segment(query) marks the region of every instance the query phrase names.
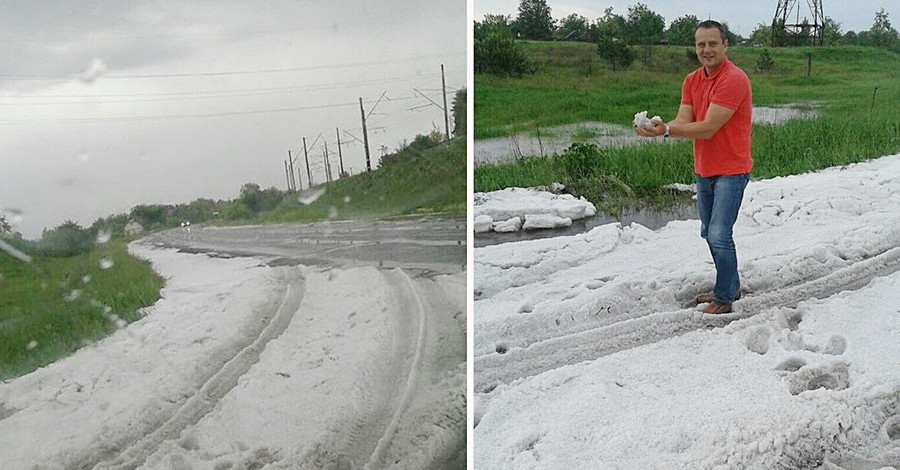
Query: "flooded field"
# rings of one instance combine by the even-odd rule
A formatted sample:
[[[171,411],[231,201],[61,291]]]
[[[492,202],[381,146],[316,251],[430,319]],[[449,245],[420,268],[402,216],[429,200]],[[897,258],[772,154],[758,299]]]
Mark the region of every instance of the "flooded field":
[[[476,164],[501,162],[526,156],[543,155],[547,156],[562,152],[574,142],[585,142],[592,143],[602,148],[612,148],[634,145],[647,140],[635,135],[630,126],[594,121],[544,128],[537,128],[525,133],[520,133],[505,137],[479,140],[474,141],[474,158]],[[778,107],[753,107],[753,115],[752,119],[754,124],[778,124],[791,119],[809,119],[816,115],[814,108],[807,104]],[[662,141],[660,137],[655,140]]]

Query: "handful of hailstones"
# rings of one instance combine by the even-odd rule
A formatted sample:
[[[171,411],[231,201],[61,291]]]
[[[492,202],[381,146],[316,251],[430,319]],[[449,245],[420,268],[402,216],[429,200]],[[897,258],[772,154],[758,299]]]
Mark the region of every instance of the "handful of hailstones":
[[[635,113],[633,123],[635,126],[642,127],[649,130],[654,128],[656,124],[663,122],[660,116],[656,115],[649,119],[647,117],[647,110]]]

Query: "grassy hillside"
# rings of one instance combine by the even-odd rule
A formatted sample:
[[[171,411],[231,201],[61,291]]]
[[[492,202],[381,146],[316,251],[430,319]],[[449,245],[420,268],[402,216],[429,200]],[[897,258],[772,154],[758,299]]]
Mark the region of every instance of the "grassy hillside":
[[[72,353],[79,348],[109,334],[122,324],[137,319],[137,310],[155,302],[164,283],[163,279],[153,272],[149,263],[127,254],[124,241],[113,241],[87,253],[65,258],[34,256],[30,264],[0,252],[0,365],[0,380],[24,374]]]
[[[400,215],[438,213],[466,213],[466,143],[464,138],[456,138],[420,152],[409,152],[392,163],[373,171],[338,180],[324,186],[325,193],[309,205],[302,204],[297,197],[288,197],[274,210],[261,214],[256,220],[266,222],[311,221],[329,218],[334,219],[375,218]]]

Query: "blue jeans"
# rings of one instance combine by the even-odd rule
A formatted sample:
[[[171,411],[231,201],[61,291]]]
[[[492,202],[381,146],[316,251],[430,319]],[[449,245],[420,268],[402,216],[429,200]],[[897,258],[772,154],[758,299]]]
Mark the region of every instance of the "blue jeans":
[[[717,302],[729,304],[733,302],[735,292],[741,287],[737,267],[737,257],[733,236],[733,226],[736,220],[745,188],[750,178],[749,174],[737,174],[706,177],[696,176],[697,186],[697,205],[701,226],[701,237],[707,241],[716,269],[716,283],[712,294]]]

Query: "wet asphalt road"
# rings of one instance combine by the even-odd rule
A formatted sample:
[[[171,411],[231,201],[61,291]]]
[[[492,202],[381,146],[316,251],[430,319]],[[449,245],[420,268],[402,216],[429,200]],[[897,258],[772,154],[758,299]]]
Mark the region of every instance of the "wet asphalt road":
[[[270,265],[295,264],[330,266],[376,266],[389,268],[422,269],[442,273],[455,273],[465,269],[466,257],[466,219],[464,215],[445,216],[412,217],[376,220],[331,221],[301,224],[286,224],[231,227],[208,227],[196,226],[189,229],[172,229],[147,236],[145,240],[154,245],[175,248],[185,252],[206,253],[221,256],[273,256]]]

